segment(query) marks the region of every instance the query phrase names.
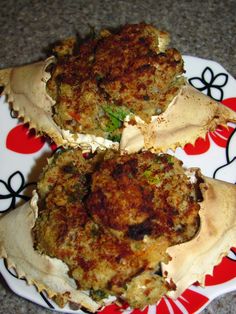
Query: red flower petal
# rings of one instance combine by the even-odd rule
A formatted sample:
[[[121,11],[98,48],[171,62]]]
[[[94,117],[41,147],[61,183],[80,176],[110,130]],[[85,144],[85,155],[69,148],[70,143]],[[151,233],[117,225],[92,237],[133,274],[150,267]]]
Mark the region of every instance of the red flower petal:
[[[107,306],[102,310],[98,312],[101,314],[109,314],[116,313],[120,313],[120,309],[122,309],[115,304],[112,304]]]
[[[228,98],[221,101],[222,103],[223,104],[228,107],[235,111],[236,111],[236,97],[231,97],[233,98]]]
[[[176,305],[175,301],[169,298],[167,298],[173,310],[174,314],[182,314],[183,313],[182,310],[181,311],[177,305]]]
[[[218,126],[216,130],[214,132],[210,132],[207,134],[205,139],[201,138],[198,138],[194,144],[194,145],[190,144],[186,144],[184,147],[184,151],[189,155],[193,155],[202,154],[206,152],[210,147],[209,135],[218,146],[222,147],[226,147],[228,139],[232,133],[234,129],[232,127],[228,127]],[[232,98],[228,98],[223,100],[222,103],[226,106],[236,111],[236,98],[234,97]]]
[[[99,311],[99,314],[115,314],[122,313],[122,310],[124,310],[128,308],[129,307],[128,304],[124,304],[121,306],[119,306],[115,304],[112,304],[107,306],[101,311]],[[142,310],[136,309],[135,308],[132,312],[132,314],[147,314],[148,312],[148,305],[146,308]]]
[[[134,309],[132,312],[132,314],[148,314],[148,306],[143,310]]]
[[[218,146],[222,147],[226,147],[227,145],[228,140],[230,136],[234,130],[235,129],[229,126],[229,127],[222,126],[218,126],[216,130],[208,133],[212,139]]]
[[[200,138],[199,138],[196,140],[194,145],[189,143],[184,146],[184,151],[187,153],[185,154],[192,155],[202,154],[204,153],[209,149],[210,145],[210,141],[208,135],[208,133],[205,138],[206,139]]]
[[[224,257],[221,262],[221,263],[214,267],[213,273],[212,277],[211,275],[207,275],[205,278],[205,285],[208,286],[220,284],[228,281],[236,277],[236,260],[231,259],[228,257]],[[235,248],[231,250],[236,254],[236,248]]]
[[[209,301],[209,299],[205,296],[195,291],[188,289],[186,289],[178,299],[179,303],[180,301],[189,313],[193,313],[197,310],[201,308],[203,305]]]
[[[162,298],[160,302],[158,304],[156,310],[156,314],[168,314],[170,313],[167,305],[164,298]]]
[[[6,141],[6,147],[10,150],[18,153],[25,154],[29,154],[34,153],[40,150],[43,146],[46,140],[42,137],[36,137],[33,131],[28,129],[28,128],[27,124],[20,124],[15,127],[8,133]]]
[[[227,142],[234,129],[235,128],[230,127],[218,126],[218,127],[214,132],[210,132],[210,135],[213,140],[217,145],[221,147],[225,147],[227,146]],[[233,110],[236,111],[236,97],[231,97],[233,98],[228,98],[221,101],[221,103]]]

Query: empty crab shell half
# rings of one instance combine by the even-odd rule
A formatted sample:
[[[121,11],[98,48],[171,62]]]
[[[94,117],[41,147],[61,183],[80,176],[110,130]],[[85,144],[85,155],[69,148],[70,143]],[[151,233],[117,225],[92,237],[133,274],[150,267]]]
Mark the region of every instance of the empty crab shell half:
[[[183,75],[183,61],[179,52],[173,48],[167,48],[169,37],[167,33],[158,30],[152,26],[142,23],[124,26],[119,33],[113,34],[104,30],[99,37],[84,43],[79,48],[79,53],[72,52],[77,44],[72,40],[67,40],[60,46],[56,48],[56,57],[51,57],[41,62],[19,67],[0,70],[0,85],[6,86],[3,92],[8,96],[8,100],[21,117],[39,132],[46,134],[54,140],[57,145],[67,146],[90,145],[94,151],[97,147],[117,148],[121,137],[121,149],[131,153],[139,149],[152,149],[157,152],[175,148],[179,146],[183,147],[187,143],[194,143],[198,137],[204,137],[207,131],[212,130],[218,125],[236,121],[236,113],[193,88],[186,81]],[[50,69],[49,64],[55,64],[54,69]]]
[[[235,243],[236,235],[236,188],[234,185],[202,176],[197,169],[191,169],[186,171],[191,179],[201,178],[199,186],[201,192],[202,198],[198,203],[200,208],[199,212],[200,224],[198,231],[192,239],[187,242],[168,247],[166,251],[170,258],[168,262],[162,263],[162,272],[167,283],[172,287],[169,292],[170,297],[176,298],[190,285],[197,280],[203,286],[205,274],[212,274],[214,267]],[[19,277],[24,277],[29,284],[34,284],[40,291],[44,290],[48,293],[49,297],[55,297],[61,300],[61,304],[72,302],[85,307],[94,313],[103,303],[94,301],[89,294],[77,288],[76,282],[70,276],[68,266],[61,260],[57,258],[52,258],[35,250],[32,231],[38,216],[38,194],[34,192],[32,199],[27,203],[9,213],[2,215],[0,219],[0,257],[5,258],[9,267],[13,267]],[[145,281],[146,272],[137,275],[133,282],[134,288],[136,283],[136,279]],[[14,231],[15,224],[20,226],[17,235]],[[67,174],[72,172],[72,168],[64,168]],[[148,241],[145,236],[142,241]],[[129,166],[126,163],[125,169]],[[118,176],[121,172],[116,172]],[[153,251],[152,256],[156,256]]]

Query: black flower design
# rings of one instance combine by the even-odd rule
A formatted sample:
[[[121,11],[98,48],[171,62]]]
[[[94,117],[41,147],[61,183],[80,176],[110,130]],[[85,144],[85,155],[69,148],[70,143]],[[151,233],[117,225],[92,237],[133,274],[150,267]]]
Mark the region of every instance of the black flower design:
[[[2,180],[0,180],[0,187],[2,184],[3,188],[0,190],[4,190],[10,193],[0,194],[0,200],[7,199],[11,199],[11,202],[8,208],[2,211],[6,211],[10,209],[15,208],[17,200],[17,199],[21,199],[25,201],[29,201],[30,197],[21,193],[28,187],[32,185],[35,185],[35,183],[25,183],[25,179],[23,175],[20,171],[17,171],[10,175],[10,176],[6,182]],[[15,180],[19,181],[17,188],[14,185],[13,181],[15,181]]]
[[[222,165],[217,168],[216,169],[213,174],[213,178],[221,180],[225,180],[225,178],[229,178],[228,179],[227,181],[233,184],[236,184],[236,172],[235,174],[236,166],[236,160],[235,151],[234,146],[235,148],[236,134],[236,129],[233,130],[235,131],[233,131],[228,139],[226,147],[226,163]]]
[[[222,87],[223,87],[227,84],[228,80],[228,75],[225,73],[219,73],[215,75],[214,74],[214,73],[210,67],[206,67],[203,71],[201,77],[194,77],[189,79],[189,83],[194,87],[200,91],[204,91],[206,90],[207,95],[214,99],[218,101],[222,101],[224,97],[224,93]]]

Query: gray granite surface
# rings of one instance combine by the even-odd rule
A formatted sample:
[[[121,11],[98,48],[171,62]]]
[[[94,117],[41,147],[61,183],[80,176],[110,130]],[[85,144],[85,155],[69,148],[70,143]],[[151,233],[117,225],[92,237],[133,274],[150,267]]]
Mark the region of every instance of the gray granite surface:
[[[201,1],[174,1],[170,0],[122,1],[108,0],[96,1],[56,0],[52,1],[6,0],[0,0],[0,67],[4,67],[28,63],[45,57],[46,48],[52,43],[58,40],[78,33],[84,35],[88,33],[91,26],[97,29],[108,27],[116,27],[122,24],[144,21],[152,23],[162,29],[169,31],[172,35],[172,45],[179,49],[182,53],[214,60],[222,64],[226,70],[236,77],[236,0],[214,1],[209,0]],[[51,312],[19,297],[9,290],[2,279],[0,279],[0,313],[33,313],[38,314],[49,313]],[[232,292],[213,301],[202,313],[208,314],[213,313],[236,313],[236,293]]]

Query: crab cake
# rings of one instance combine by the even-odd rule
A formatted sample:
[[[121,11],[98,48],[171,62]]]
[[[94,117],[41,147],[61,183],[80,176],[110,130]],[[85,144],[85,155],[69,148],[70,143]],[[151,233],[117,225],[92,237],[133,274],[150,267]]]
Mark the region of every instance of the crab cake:
[[[28,284],[34,284],[39,291],[43,291],[61,307],[72,304],[95,312],[103,306],[112,302],[127,302],[133,308],[142,308],[147,305],[154,304],[165,294],[175,299],[194,282],[198,281],[201,286],[205,286],[205,275],[213,273],[214,265],[218,264],[231,247],[235,245],[236,223],[236,189],[235,185],[205,177],[196,169],[185,169],[177,159],[167,154],[159,155],[147,152],[121,156],[112,150],[89,155],[84,158],[82,152],[77,149],[56,153],[43,172],[37,190],[33,192],[32,199],[28,202],[6,214],[0,215],[0,257],[6,259],[8,267],[14,268],[19,278],[25,278]],[[19,225],[18,232],[14,232],[15,225]]]
[[[182,163],[178,160],[170,155],[166,154],[157,155],[150,152],[145,152],[137,154],[118,156],[105,161],[101,164],[99,169],[94,172],[92,177],[91,190],[87,201],[87,205],[95,221],[105,226],[111,230],[120,231],[124,236],[134,240],[142,240],[145,235],[156,237],[163,234],[173,239],[172,241],[181,242],[191,238],[195,233],[198,226],[197,214],[199,206],[196,202],[196,191],[190,182],[182,167]]]
[[[87,41],[70,50],[71,42],[66,41],[53,50],[58,53],[57,64],[47,85],[49,92],[56,101],[54,119],[61,128],[68,129],[73,133],[88,133],[114,140],[119,139],[124,118],[130,113],[138,115],[148,122],[153,114],[164,111],[167,105],[176,94],[183,80],[180,76],[183,72],[183,61],[179,52],[174,49],[168,49],[164,52],[159,40],[168,41],[168,35],[145,23],[140,24],[126,25],[115,33],[102,31],[99,37]]]
[[[103,149],[107,148],[118,149],[120,144],[121,150],[132,153],[142,149],[158,152],[165,152],[169,149],[174,150],[188,143],[194,144],[197,138],[204,137],[209,130],[214,130],[219,124],[224,125],[228,122],[236,122],[236,113],[192,87],[184,76],[184,66],[182,56],[178,50],[169,47],[169,34],[159,30],[153,26],[145,23],[139,23],[124,26],[115,31],[102,30],[98,36],[91,36],[83,40],[70,38],[57,44],[51,52],[51,56],[43,61],[19,67],[0,70],[0,85],[4,86],[3,94],[8,95],[8,100],[20,117],[39,133],[47,134],[57,145],[66,147],[89,146],[93,151],[97,148]]]
[[[133,307],[140,307],[157,302],[168,290],[174,287],[166,283],[160,272],[160,263],[169,261],[166,249],[170,246],[187,241],[193,238],[199,228],[199,192],[198,183],[192,183],[182,167],[181,162],[168,154],[158,155],[147,152],[121,156],[116,152],[112,151],[96,153],[88,159],[84,158],[79,149],[61,152],[49,165],[38,184],[38,190],[40,198],[39,215],[34,229],[35,243],[38,250],[50,256],[59,258],[69,266],[71,276],[76,280],[79,290],[88,289],[93,298],[103,298],[108,294],[116,296],[126,301]],[[142,281],[145,285],[145,290],[139,285]]]

